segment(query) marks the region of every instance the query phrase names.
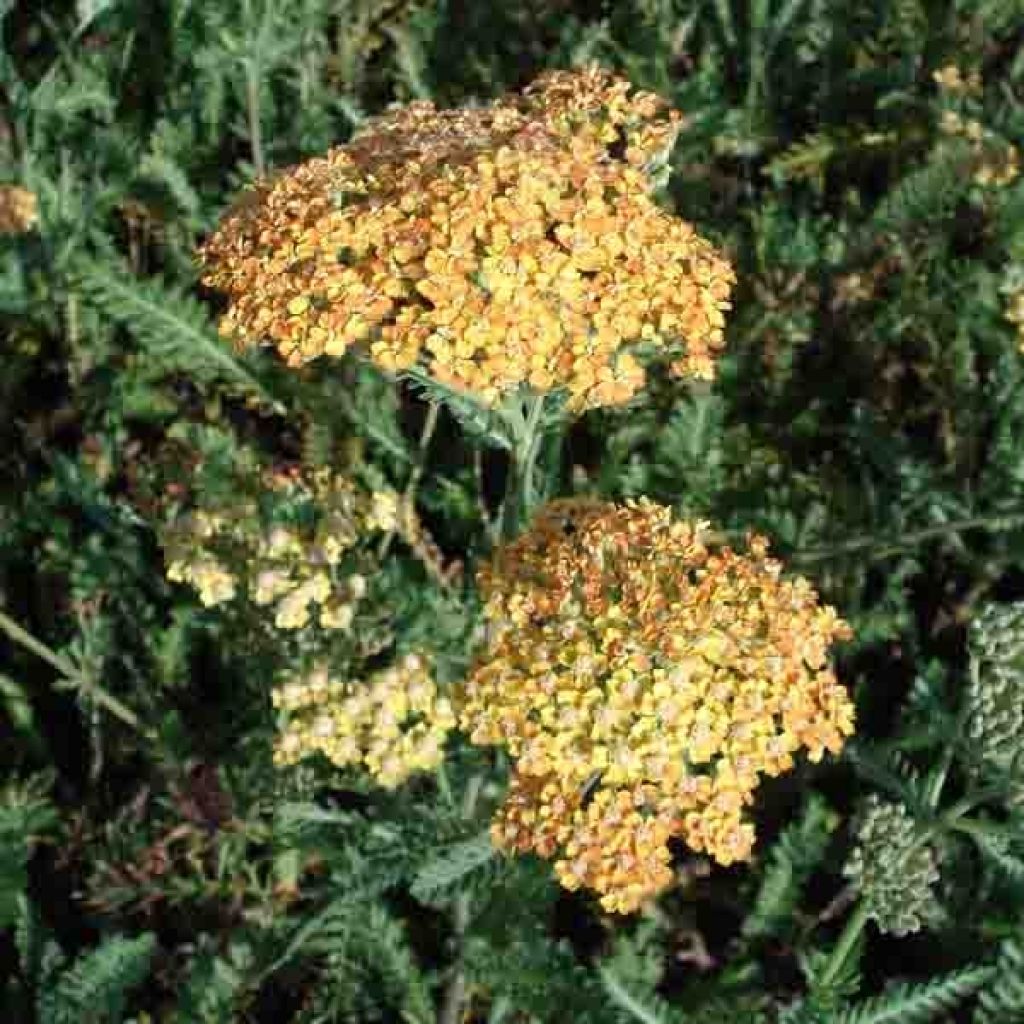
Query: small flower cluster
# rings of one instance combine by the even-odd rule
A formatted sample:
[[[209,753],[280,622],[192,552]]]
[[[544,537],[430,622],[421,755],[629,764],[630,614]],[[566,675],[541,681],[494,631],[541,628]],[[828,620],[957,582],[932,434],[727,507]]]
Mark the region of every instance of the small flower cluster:
[[[1005,312],[1005,318],[1016,327],[1018,337],[1019,349],[1024,353],[1024,287],[1010,293]]]
[[[980,74],[977,70],[969,72],[966,76],[956,64],[950,64],[932,73],[932,78],[942,91],[957,95],[979,95],[982,91],[982,80]]]
[[[301,511],[285,523],[266,524],[255,501],[240,498],[232,509],[200,508],[177,521],[164,538],[168,579],[191,584],[206,607],[232,601],[241,589],[252,604],[271,610],[275,627],[286,630],[303,629],[315,618],[325,630],[347,630],[352,623],[356,605],[367,589],[366,577],[342,564],[343,558],[370,534],[396,529],[399,499],[390,491],[373,492],[360,488],[349,478],[322,470],[308,481],[294,474],[282,474],[268,479],[268,490],[292,509]]]
[[[755,833],[745,814],[761,777],[789,771],[801,747],[816,761],[827,751],[837,752],[854,727],[852,703],[827,666],[827,650],[849,630],[804,579],[783,580],[762,539],[751,538],[748,553],[708,549],[700,526],[672,519],[670,510],[644,500],[624,505],[570,498],[545,506],[526,533],[503,549],[479,575],[491,636],[460,694],[460,724],[476,744],[505,746],[514,762],[509,794],[491,829],[496,846],[556,858],[555,871],[566,888],[594,888],[608,911],[630,912],[671,882],[669,838],[677,837],[725,865],[747,858]]]
[[[38,221],[38,205],[36,195],[19,185],[0,186],[0,235],[15,235],[28,233]]]
[[[955,111],[945,110],[942,115],[940,126],[945,134],[966,140],[971,152],[971,175],[974,183],[981,186],[998,188],[1008,186],[1020,175],[1020,153],[1012,143],[1005,142],[975,119],[965,118]]]
[[[484,107],[444,110],[420,101],[370,120],[350,142],[258,186],[230,213],[202,249],[206,283],[226,293],[230,305],[221,325],[222,333],[247,345],[269,339],[292,366],[363,343],[380,366],[392,372],[421,364],[434,378],[492,405],[524,385],[539,392],[566,388],[572,410],[625,402],[644,385],[644,370],[626,348],[639,343],[666,353],[680,375],[708,378],[723,340],[724,316],[734,278],[730,265],[686,223],[660,210],[651,194],[679,128],[680,116],[651,93],[633,91],[629,83],[596,69],[545,74],[521,94],[509,94]]]
[[[448,699],[441,696],[423,658],[409,654],[398,664],[376,673],[364,681],[341,681],[332,679],[322,664],[301,679],[292,680],[273,690],[273,705],[287,716],[275,746],[275,763],[289,766],[312,754],[321,753],[337,766],[362,765],[384,788],[395,788],[416,772],[433,770],[440,764],[447,735],[455,724],[455,715]]]
[[[1024,746],[1024,601],[1012,604],[988,606],[977,615],[970,627],[970,648],[972,660],[972,677],[968,692],[967,734],[971,750],[981,763],[1005,771],[1021,771],[1024,767],[1024,757],[1020,754]]]
[[[844,869],[844,875],[852,880],[872,919],[884,933],[900,936],[917,931],[937,911],[933,887],[939,879],[934,853],[928,845],[920,841],[918,830],[903,805],[881,800],[873,796],[868,799],[858,831],[858,843]]]

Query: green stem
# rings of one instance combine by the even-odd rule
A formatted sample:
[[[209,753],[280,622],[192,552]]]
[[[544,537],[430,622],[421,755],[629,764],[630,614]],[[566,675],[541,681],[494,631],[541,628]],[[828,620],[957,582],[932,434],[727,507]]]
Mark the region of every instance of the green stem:
[[[868,907],[866,902],[862,900],[857,905],[847,922],[826,965],[816,980],[816,988],[827,988],[841,972],[852,950],[856,944],[868,920]]]
[[[794,553],[792,560],[795,564],[805,564],[831,560],[845,555],[867,553],[866,557],[873,560],[901,552],[927,540],[976,529],[998,532],[1010,531],[1024,525],[1024,511],[1000,515],[971,517],[950,521],[903,534],[891,542],[880,544],[878,537],[867,537],[857,538],[828,548],[814,549]]]
[[[469,926],[471,914],[470,893],[464,890],[456,896],[453,905],[453,925],[456,950],[456,959],[445,990],[439,1017],[439,1024],[458,1024],[462,1019],[466,993],[466,983],[464,965],[464,944],[465,934]],[[463,797],[462,816],[467,820],[473,818],[485,776],[479,774],[470,778]]]
[[[507,540],[516,536],[537,503],[538,494],[536,484],[537,462],[543,438],[542,428],[545,396],[541,394],[528,398],[521,423],[517,423],[515,446],[511,454],[509,471],[501,516],[501,537]]]
[[[245,67],[247,111],[253,165],[255,176],[262,179],[265,175],[266,169],[263,153],[259,73],[254,60],[251,58],[246,61]]]
[[[143,727],[137,716],[119,700],[96,684],[92,679],[86,677],[74,664],[39,640],[0,610],[0,628],[9,638],[45,661],[58,671],[71,686],[84,692],[98,704],[104,707],[117,718],[137,731],[151,738],[151,732]]]
[[[952,829],[968,835],[986,838],[998,838],[1005,837],[1007,832],[1006,827],[1001,825],[967,818],[963,818],[951,825]]]
[[[438,403],[430,402],[419,439],[414,463],[401,499],[404,505],[410,510],[414,509],[416,490],[425,470],[428,450],[438,424],[440,408]],[[387,555],[397,531],[393,528],[383,537],[379,550],[378,557],[382,559]]]

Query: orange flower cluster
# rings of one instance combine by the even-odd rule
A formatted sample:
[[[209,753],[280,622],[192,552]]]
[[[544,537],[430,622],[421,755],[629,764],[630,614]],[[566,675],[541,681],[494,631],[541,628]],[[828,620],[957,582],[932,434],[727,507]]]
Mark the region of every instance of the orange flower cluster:
[[[555,871],[566,888],[592,887],[608,911],[630,912],[671,882],[669,839],[676,836],[725,865],[747,858],[755,835],[744,815],[762,775],[776,775],[791,769],[795,752],[806,748],[812,761],[839,750],[853,728],[853,706],[827,665],[828,646],[849,629],[804,579],[782,580],[779,563],[767,557],[765,540],[751,537],[747,554],[705,546],[700,525],[672,520],[670,510],[644,500],[624,505],[570,498],[547,505],[524,535],[504,548],[480,575],[490,633],[487,646],[460,694],[460,724],[476,744],[504,746],[515,761],[510,791],[491,829],[496,846],[556,858]]]
[[[456,722],[449,700],[441,696],[424,660],[416,655],[407,655],[400,663],[374,674],[364,683],[333,680],[321,664],[304,678],[291,681],[273,691],[273,705],[288,717],[275,746],[275,762],[283,765],[296,763],[304,757],[319,751],[338,766],[361,764],[385,788],[394,789],[416,772],[433,770],[441,763],[446,736]]]
[[[225,335],[247,344],[271,340],[292,365],[364,343],[377,363],[390,372],[420,365],[436,379],[492,405],[524,385],[540,392],[565,388],[573,410],[625,402],[644,385],[644,370],[626,348],[640,342],[668,353],[678,374],[709,378],[723,339],[724,316],[734,276],[729,264],[688,224],[659,209],[651,194],[678,131],[680,117],[658,98],[596,69],[545,74],[521,94],[505,95],[486,107],[438,111],[430,102],[416,102],[369,121],[351,142],[254,187],[201,250],[207,284],[226,293],[230,304],[220,328]]]
[[[36,196],[30,191],[20,186],[8,185],[0,187],[0,235],[15,235],[27,233],[38,221],[38,205]]]

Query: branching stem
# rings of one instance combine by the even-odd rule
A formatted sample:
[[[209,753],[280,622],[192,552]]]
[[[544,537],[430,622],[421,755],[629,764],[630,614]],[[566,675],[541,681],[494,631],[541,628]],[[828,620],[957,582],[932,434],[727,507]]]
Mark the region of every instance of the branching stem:
[[[501,516],[501,537],[507,540],[515,536],[536,504],[538,497],[538,490],[536,481],[538,456],[541,450],[544,433],[543,429],[545,396],[541,394],[527,399],[521,422],[516,432],[515,445],[510,457],[510,466]]]

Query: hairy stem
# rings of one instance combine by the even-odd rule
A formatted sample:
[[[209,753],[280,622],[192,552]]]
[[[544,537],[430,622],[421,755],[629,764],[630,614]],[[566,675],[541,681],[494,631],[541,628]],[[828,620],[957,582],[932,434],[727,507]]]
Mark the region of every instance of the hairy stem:
[[[0,610],[0,628],[10,639],[49,664],[58,671],[71,687],[82,692],[123,722],[144,735],[151,736],[150,732],[141,723],[135,713],[79,670],[74,664],[39,640]]]

